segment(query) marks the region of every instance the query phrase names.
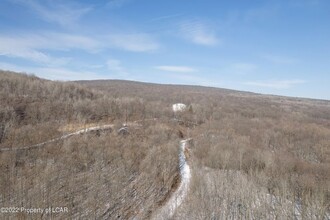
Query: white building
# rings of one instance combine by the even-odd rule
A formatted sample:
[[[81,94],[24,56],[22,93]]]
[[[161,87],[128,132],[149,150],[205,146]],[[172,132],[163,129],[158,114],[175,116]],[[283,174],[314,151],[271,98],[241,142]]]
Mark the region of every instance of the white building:
[[[181,103],[175,103],[177,104],[173,104],[172,107],[173,112],[182,112],[186,110],[187,106],[185,104]]]

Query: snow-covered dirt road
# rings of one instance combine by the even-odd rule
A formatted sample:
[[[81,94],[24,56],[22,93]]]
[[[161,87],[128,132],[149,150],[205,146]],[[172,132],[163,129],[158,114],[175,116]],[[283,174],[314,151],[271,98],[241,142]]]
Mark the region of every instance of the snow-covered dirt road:
[[[185,198],[188,192],[191,178],[191,171],[189,166],[187,162],[187,159],[185,154],[187,142],[189,140],[182,140],[180,143],[179,164],[180,172],[180,176],[181,180],[179,186],[175,192],[173,193],[171,197],[167,202],[153,218],[154,219],[156,220],[161,219],[171,219],[174,214],[176,210],[181,204]]]

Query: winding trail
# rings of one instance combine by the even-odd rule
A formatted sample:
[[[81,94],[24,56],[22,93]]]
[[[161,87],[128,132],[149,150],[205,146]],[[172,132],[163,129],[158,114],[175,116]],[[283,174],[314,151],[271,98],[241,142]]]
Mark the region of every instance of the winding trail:
[[[82,129],[75,132],[64,135],[60,137],[49,140],[38,144],[22,147],[5,148],[1,148],[0,151],[6,151],[23,150],[29,150],[29,149],[41,147],[49,143],[55,142],[61,140],[68,138],[72,136],[87,133],[93,131],[104,130],[111,129],[115,126],[112,124],[108,125],[98,126]]]
[[[49,143],[55,142],[61,140],[66,139],[72,136],[86,133],[94,131],[107,130],[112,129],[114,128],[114,124],[106,124],[108,125],[103,125],[92,127],[81,129],[77,131],[67,134],[63,135],[60,137],[56,138],[40,143],[33,145],[26,146],[20,147],[8,147],[0,148],[0,152],[8,151],[27,150],[31,149],[36,148],[42,147]],[[151,121],[155,121],[159,119],[157,118],[150,118],[152,119],[136,120],[138,121],[128,122],[128,123],[123,126],[125,127],[126,125],[133,126],[143,126],[137,123],[140,123],[138,122]]]
[[[185,198],[188,192],[191,178],[191,171],[189,166],[187,162],[187,159],[185,154],[186,146],[188,139],[184,140],[183,139],[180,143],[179,163],[180,175],[181,179],[180,184],[177,190],[173,193],[171,197],[167,202],[161,209],[152,219],[156,220],[161,219],[168,219],[172,218],[176,210],[181,204]]]
[[[180,182],[179,186],[175,192],[173,193],[171,197],[164,206],[160,208],[161,209],[157,213],[152,219],[158,220],[159,219],[168,219],[172,218],[176,210],[181,204],[185,198],[188,192],[191,178],[191,171],[186,158],[185,152],[187,148],[187,142],[191,139],[180,140],[179,166],[180,176]],[[104,125],[86,128],[67,134],[63,135],[60,137],[56,138],[40,143],[33,145],[22,147],[1,148],[0,152],[8,151],[27,150],[35,148],[43,147],[47,144],[50,143],[69,138],[70,137],[94,131],[107,130],[114,129],[114,124],[107,124],[109,125]],[[128,123],[126,125],[135,126],[141,126],[137,122],[153,120],[154,121],[158,119],[153,117],[152,119],[140,120]]]

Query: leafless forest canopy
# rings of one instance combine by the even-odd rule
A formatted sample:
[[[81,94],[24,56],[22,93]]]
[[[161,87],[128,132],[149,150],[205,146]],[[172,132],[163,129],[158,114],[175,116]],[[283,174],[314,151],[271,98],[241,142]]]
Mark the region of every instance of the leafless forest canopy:
[[[52,215],[56,219],[70,218],[127,219],[135,217],[139,219],[150,218],[168,199],[180,181],[178,173],[178,148],[180,139],[189,137],[193,140],[189,147],[189,162],[192,168],[192,181],[187,198],[175,213],[174,219],[292,219],[297,216],[303,219],[328,219],[330,209],[330,101],[283,97],[196,86],[163,85],[114,80],[55,82],[24,74],[0,71],[0,207],[16,206],[35,207],[64,206],[69,208],[69,213]],[[86,127],[113,124],[112,129],[81,134],[26,150],[17,149],[47,141]],[[20,217],[30,219],[42,219],[50,216],[19,214],[15,215],[1,214],[0,218]],[[185,103],[188,107],[187,111],[174,114],[171,108],[173,103]],[[128,135],[117,132],[125,122],[128,127]]]

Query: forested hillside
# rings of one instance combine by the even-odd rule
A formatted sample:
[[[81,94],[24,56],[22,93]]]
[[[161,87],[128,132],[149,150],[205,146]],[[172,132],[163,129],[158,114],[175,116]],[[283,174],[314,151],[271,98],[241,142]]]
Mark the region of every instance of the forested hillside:
[[[54,213],[50,215],[19,213],[1,213],[1,219],[24,218],[30,219],[53,218],[59,219],[68,218],[84,218],[125,219],[135,216],[146,218],[166,200],[178,181],[178,149],[179,141],[175,125],[160,123],[156,124],[153,120],[147,121],[148,117],[154,116],[154,109],[148,110],[142,98],[126,97],[116,97],[81,86],[76,83],[56,82],[40,79],[34,76],[1,71],[0,76],[0,107],[1,131],[0,156],[0,207],[21,207],[32,208],[67,207],[70,213]],[[92,132],[61,139],[29,149],[24,148],[33,145],[65,135],[77,130],[97,125],[109,125],[114,125],[109,129]],[[119,132],[124,123],[128,134]]]
[[[195,86],[163,85],[122,81],[83,81],[79,83],[94,89],[98,89],[110,94],[146,97],[147,100],[169,103],[182,102],[190,105],[193,114],[180,116],[187,121],[194,121],[197,125],[189,130],[189,137],[193,138],[195,144],[192,149],[193,181],[189,195],[175,216],[176,219],[225,219],[229,218],[284,219],[328,219],[330,202],[330,101],[254,94],[230,90]]]
[[[174,213],[173,219],[329,219],[330,213],[330,101],[263,95],[216,88],[176,85],[164,85],[114,80],[63,82],[49,81],[31,75],[0,71],[0,203],[1,207],[19,206],[36,207],[63,206],[69,209],[69,213],[52,213],[54,219],[73,218],[120,219],[149,219],[156,215],[176,191],[181,181],[178,156],[180,140],[189,140],[186,156],[192,174],[187,194]],[[40,219],[50,217],[41,214],[29,215],[25,213],[2,214],[3,219],[19,218]],[[173,103],[184,103],[187,107],[183,112],[172,112]],[[93,127],[91,132],[70,133]],[[105,124],[109,129],[98,129]],[[163,219],[169,218],[164,214]]]

